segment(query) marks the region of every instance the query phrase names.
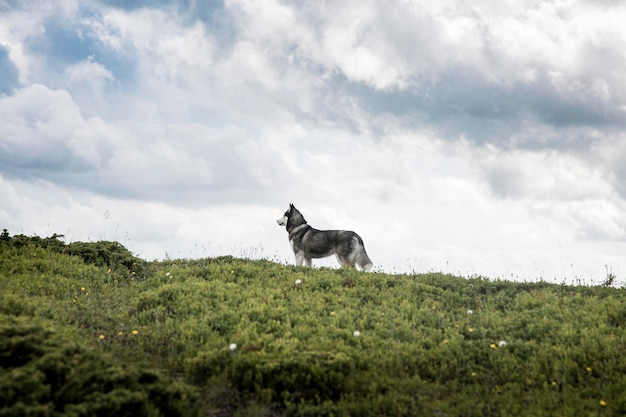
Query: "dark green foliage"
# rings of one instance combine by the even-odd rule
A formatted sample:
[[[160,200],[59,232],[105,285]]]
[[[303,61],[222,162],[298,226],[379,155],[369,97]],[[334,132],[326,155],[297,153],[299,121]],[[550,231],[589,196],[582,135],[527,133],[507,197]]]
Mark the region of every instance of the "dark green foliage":
[[[46,238],[42,238],[37,236],[30,237],[22,234],[11,237],[5,228],[0,236],[0,250],[7,250],[11,247],[22,248],[29,245],[52,250],[54,252],[76,256],[80,257],[85,263],[94,265],[105,268],[111,269],[128,277],[134,277],[143,278],[151,273],[151,269],[149,263],[135,256],[123,246],[117,242],[106,241],[90,242],[73,242],[67,245],[60,239],[65,236],[56,234]]]
[[[10,236],[7,229],[3,229],[3,231],[0,235],[0,244],[9,242],[10,240]]]
[[[122,245],[116,242],[105,241],[93,242],[74,242],[69,244],[65,249],[65,253],[72,255],[78,256],[83,259],[86,263],[108,268],[125,270],[131,275],[143,278],[150,273],[149,263],[136,257]]]
[[[53,242],[10,244],[2,236],[0,246],[0,312],[13,327],[13,333],[3,335],[11,355],[1,354],[0,399],[13,398],[10,410],[49,416],[50,393],[37,387],[66,385],[64,413],[75,412],[77,403],[106,408],[104,404],[122,404],[133,412],[214,416],[387,416],[421,415],[432,416],[626,416],[626,308],[624,289],[497,281],[478,277],[466,279],[444,274],[387,275],[361,273],[353,270],[311,269],[227,257],[146,263],[146,273],[138,280],[122,262],[128,254],[119,248],[101,243],[95,253],[87,243],[82,254],[68,252],[68,245],[57,247]],[[187,390],[191,383],[201,400],[177,409]],[[141,362],[169,375],[172,386],[158,373],[140,366]],[[20,409],[15,396],[24,397],[29,409]]]
[[[190,416],[193,407],[189,407],[192,397],[188,388],[162,377],[159,373],[134,364],[129,365],[117,364],[101,353],[60,337],[54,332],[28,320],[3,318],[0,322],[0,416],[155,416]]]

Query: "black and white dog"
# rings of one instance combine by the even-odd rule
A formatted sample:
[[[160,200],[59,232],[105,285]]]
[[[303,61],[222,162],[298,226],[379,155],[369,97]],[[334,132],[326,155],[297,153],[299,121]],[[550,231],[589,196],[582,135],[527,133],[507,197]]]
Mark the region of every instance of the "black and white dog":
[[[285,226],[289,236],[289,241],[294,252],[296,265],[302,266],[304,261],[308,267],[312,267],[312,259],[330,256],[334,254],[342,267],[354,268],[357,264],[363,271],[370,271],[374,266],[367,254],[361,237],[353,231],[335,230],[318,230],[310,226],[294,205],[290,204],[289,208],[277,222],[281,226]]]

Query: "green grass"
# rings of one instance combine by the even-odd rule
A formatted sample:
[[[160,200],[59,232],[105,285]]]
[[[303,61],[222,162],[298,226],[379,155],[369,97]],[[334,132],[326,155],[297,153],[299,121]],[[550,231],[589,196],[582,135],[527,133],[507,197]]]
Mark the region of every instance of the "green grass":
[[[626,306],[624,288],[580,287],[542,283],[519,283],[436,274],[397,275],[369,274],[348,270],[297,268],[267,261],[252,261],[228,257],[209,259],[147,262],[134,258],[118,244],[103,242],[64,245],[56,239],[3,238],[0,257],[0,416],[25,415],[58,416],[80,415],[281,416],[520,416],[626,416]]]

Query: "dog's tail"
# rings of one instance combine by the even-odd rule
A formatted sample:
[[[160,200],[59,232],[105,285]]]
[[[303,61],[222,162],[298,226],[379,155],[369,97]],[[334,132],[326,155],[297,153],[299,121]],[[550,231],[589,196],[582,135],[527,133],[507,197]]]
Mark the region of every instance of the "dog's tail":
[[[372,270],[373,264],[366,251],[364,245],[363,240],[357,235],[358,244],[358,248],[356,258],[356,263],[363,271],[368,272]]]

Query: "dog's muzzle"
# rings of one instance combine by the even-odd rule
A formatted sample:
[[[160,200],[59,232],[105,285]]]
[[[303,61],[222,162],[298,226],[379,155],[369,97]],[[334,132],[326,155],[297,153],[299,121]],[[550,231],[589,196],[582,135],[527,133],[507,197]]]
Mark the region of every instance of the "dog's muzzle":
[[[287,218],[288,217],[284,216],[283,217],[277,220],[278,225],[283,226],[285,226],[287,223]]]

